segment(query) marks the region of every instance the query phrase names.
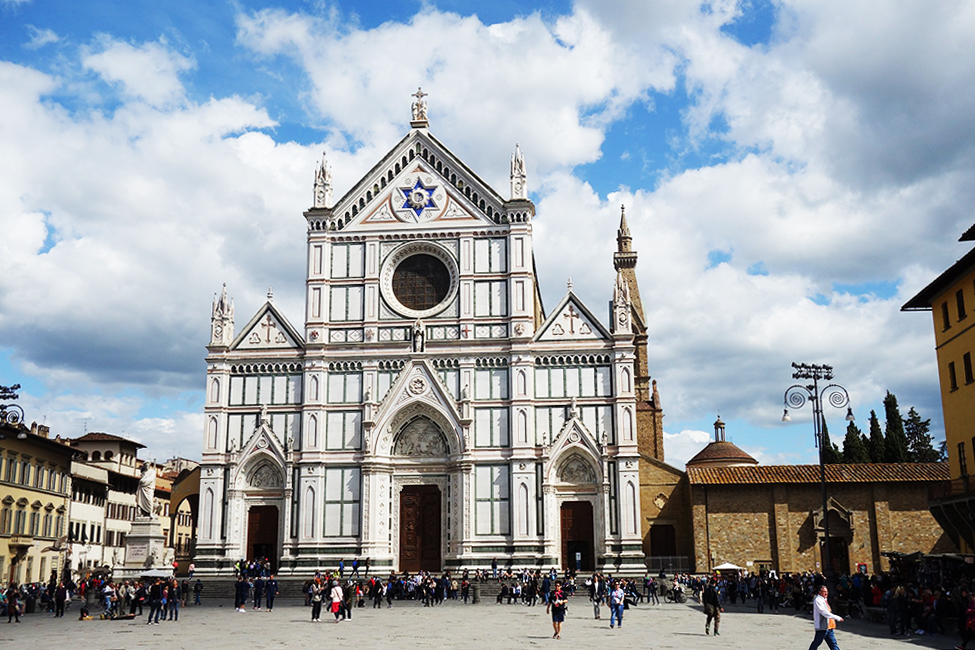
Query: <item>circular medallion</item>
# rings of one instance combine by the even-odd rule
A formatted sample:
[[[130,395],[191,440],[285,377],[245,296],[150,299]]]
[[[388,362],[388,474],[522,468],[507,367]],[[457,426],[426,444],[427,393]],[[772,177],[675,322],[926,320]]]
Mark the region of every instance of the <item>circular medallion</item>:
[[[426,384],[425,380],[421,377],[416,377],[411,379],[409,383],[409,388],[411,392],[415,394],[419,394],[423,393],[426,389]]]

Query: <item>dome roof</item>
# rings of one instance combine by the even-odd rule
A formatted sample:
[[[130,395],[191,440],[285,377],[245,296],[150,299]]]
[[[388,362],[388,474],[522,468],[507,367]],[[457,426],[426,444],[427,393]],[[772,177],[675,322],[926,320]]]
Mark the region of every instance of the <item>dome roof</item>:
[[[758,465],[758,461],[731,442],[722,440],[712,442],[686,463],[686,467],[710,467],[731,466]]]

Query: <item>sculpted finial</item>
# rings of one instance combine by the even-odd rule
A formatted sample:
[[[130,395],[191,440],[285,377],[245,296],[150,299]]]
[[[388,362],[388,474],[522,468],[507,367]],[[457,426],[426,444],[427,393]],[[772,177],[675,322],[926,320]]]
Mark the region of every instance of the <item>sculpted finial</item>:
[[[332,178],[331,169],[327,162],[325,153],[323,150],[322,160],[316,171],[314,197],[314,208],[327,208],[332,207]]]
[[[521,151],[518,143],[516,143],[516,148],[511,158],[510,178],[511,186],[511,199],[527,199],[527,177],[524,157]]]
[[[411,96],[416,98],[411,107],[412,109],[412,121],[416,123],[427,123],[427,103],[423,98],[429,95],[423,92],[421,87],[418,87],[418,91]]]

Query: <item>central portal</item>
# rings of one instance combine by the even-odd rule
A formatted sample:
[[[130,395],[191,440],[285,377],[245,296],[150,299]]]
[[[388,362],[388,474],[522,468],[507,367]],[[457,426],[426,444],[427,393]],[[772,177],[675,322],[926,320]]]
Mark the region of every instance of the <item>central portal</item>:
[[[400,495],[400,571],[408,571],[412,573],[423,571],[439,572],[441,568],[441,496],[439,488],[434,485],[404,486]]]
[[[587,501],[564,502],[561,506],[561,532],[562,554],[562,568],[588,572],[594,570],[594,548],[593,511],[592,504]]]
[[[278,508],[274,506],[251,506],[248,512],[247,541],[247,560],[267,558],[271,565],[272,572],[276,572],[278,556],[277,550],[278,534]]]

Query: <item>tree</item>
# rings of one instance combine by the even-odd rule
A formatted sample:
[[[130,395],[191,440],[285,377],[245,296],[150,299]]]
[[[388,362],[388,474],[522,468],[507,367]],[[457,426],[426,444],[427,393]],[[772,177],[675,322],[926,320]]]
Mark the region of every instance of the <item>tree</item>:
[[[850,422],[847,427],[847,431],[843,444],[843,458],[845,463],[858,464],[871,462],[866,439],[854,422]]]
[[[911,462],[937,462],[941,459],[939,452],[933,448],[931,435],[929,434],[930,428],[930,419],[922,420],[915,408],[911,407],[903,425],[908,446],[908,456]]]
[[[871,409],[870,418],[870,434],[868,444],[868,450],[871,463],[882,463],[885,459],[885,440],[875,411]]]
[[[838,464],[843,462],[843,457],[837,446],[831,442],[826,422],[823,416],[822,425],[822,437],[821,441],[822,447],[822,456],[824,464]]]
[[[885,443],[885,461],[889,463],[898,463],[909,462],[907,438],[905,434],[903,418],[900,412],[895,395],[887,391],[884,401],[886,420]]]
[[[938,460],[940,462],[948,462],[947,440],[942,440],[939,444],[937,452],[939,457]]]

